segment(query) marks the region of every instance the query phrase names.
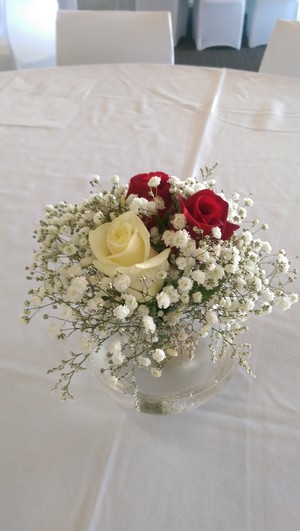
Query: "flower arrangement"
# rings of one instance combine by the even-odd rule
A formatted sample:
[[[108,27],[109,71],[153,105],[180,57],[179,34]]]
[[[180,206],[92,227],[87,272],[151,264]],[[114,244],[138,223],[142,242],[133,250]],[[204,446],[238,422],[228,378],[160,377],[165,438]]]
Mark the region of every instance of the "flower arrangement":
[[[75,373],[84,369],[88,358],[105,347],[106,361],[101,371],[112,386],[125,376],[131,378],[133,389],[137,384],[134,376],[138,367],[145,370],[158,379],[167,363],[172,363],[172,358],[184,353],[191,358],[195,355],[195,337],[208,337],[211,360],[217,363],[218,357],[229,356],[236,358],[249,374],[253,374],[247,360],[252,346],[238,341],[238,336],[247,330],[246,320],[252,315],[259,316],[271,313],[274,305],[284,311],[298,300],[297,294],[287,292],[286,287],[296,278],[297,270],[290,271],[290,264],[284,250],[273,253],[271,243],[257,237],[258,230],[265,231],[268,227],[257,220],[246,221],[247,209],[253,205],[252,198],[241,199],[237,193],[229,198],[215,189],[216,181],[211,177],[215,167],[201,170],[202,178],[179,179],[161,172],[146,173],[133,176],[127,186],[121,185],[117,176],[113,176],[111,191],[102,191],[99,176],[94,177],[91,182],[93,189],[100,187],[99,191],[92,191],[89,198],[76,205],[65,202],[46,206],[45,216],[34,236],[40,246],[34,253],[34,261],[28,268],[28,279],[36,281],[36,287],[30,289],[21,320],[28,324],[37,312],[42,310],[44,319],[53,318],[50,330],[61,341],[78,332],[81,336],[79,352],[71,352],[69,357],[48,372],[58,371],[59,379],[54,388],[61,387],[62,399],[71,398],[70,384]]]

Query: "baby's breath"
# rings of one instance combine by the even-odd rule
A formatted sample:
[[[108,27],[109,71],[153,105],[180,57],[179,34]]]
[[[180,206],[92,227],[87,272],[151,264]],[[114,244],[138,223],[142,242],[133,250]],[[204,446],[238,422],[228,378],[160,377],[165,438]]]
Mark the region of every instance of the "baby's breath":
[[[120,379],[131,375],[133,389],[136,385],[135,372],[136,367],[148,370],[153,377],[160,378],[165,365],[184,352],[191,358],[195,355],[195,336],[209,338],[212,363],[227,355],[238,359],[241,367],[252,374],[248,361],[252,349],[249,344],[239,342],[239,336],[248,330],[245,323],[250,316],[262,316],[271,313],[274,307],[285,311],[298,301],[298,295],[287,290],[296,277],[297,271],[292,269],[285,250],[274,251],[270,241],[256,237],[259,230],[266,232],[269,226],[256,220],[247,221],[248,209],[253,207],[253,198],[243,198],[237,193],[227,198],[224,191],[216,192],[216,181],[211,178],[214,169],[204,168],[202,180],[192,176],[184,181],[172,176],[168,182],[173,204],[170,212],[165,213],[165,199],[159,196],[160,177],[154,176],[149,181],[150,199],[127,194],[128,186],[122,186],[118,177],[113,175],[111,191],[101,189],[101,178],[95,175],[91,181],[93,191],[89,198],[74,206],[65,201],[45,207],[45,214],[34,234],[37,248],[33,255],[33,261],[27,268],[27,278],[35,283],[30,289],[20,321],[27,325],[40,310],[45,320],[50,320],[49,332],[61,341],[78,334],[79,353],[72,352],[56,367],[48,372],[59,372],[59,379],[55,387],[60,387],[63,399],[72,397],[69,388],[74,375],[86,368],[86,362],[90,355],[105,347],[107,363],[101,369],[111,384],[116,386]],[[168,248],[167,265],[149,269],[142,263],[139,284],[135,283],[135,274],[120,266],[112,276],[98,268],[89,241],[89,233],[104,224],[111,222],[126,212],[136,214],[148,227],[153,257]],[[203,190],[212,191],[228,203],[228,221],[241,226],[227,239],[222,239],[221,227],[214,225],[209,235],[196,225],[189,231],[186,217],[180,208],[179,197],[186,199]],[[154,294],[154,286],[159,286]]]

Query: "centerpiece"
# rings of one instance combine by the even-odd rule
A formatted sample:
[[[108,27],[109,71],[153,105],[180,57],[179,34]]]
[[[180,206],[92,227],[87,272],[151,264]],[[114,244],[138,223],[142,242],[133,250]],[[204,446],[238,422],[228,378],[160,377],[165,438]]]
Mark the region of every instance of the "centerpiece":
[[[258,237],[258,231],[266,231],[268,227],[257,220],[247,221],[247,210],[254,204],[250,197],[242,198],[236,193],[228,199],[223,191],[217,191],[212,167],[201,171],[201,178],[192,177],[182,180],[162,172],[143,173],[132,177],[128,185],[121,185],[118,176],[113,176],[111,190],[102,190],[100,177],[96,176],[90,181],[93,189],[89,198],[75,205],[64,202],[46,206],[45,214],[34,236],[38,244],[32,264],[27,267],[29,279],[37,282],[30,292],[21,320],[27,324],[38,311],[44,311],[43,319],[51,319],[50,331],[59,340],[64,340],[76,333],[80,335],[78,352],[70,352],[69,356],[49,372],[59,372],[56,388],[60,386],[62,399],[73,398],[70,387],[74,375],[90,366],[106,386],[132,402],[137,411],[164,413],[178,412],[198,405],[217,392],[229,378],[237,363],[253,376],[248,360],[251,352],[251,345],[238,339],[247,329],[246,320],[252,315],[259,316],[271,313],[274,307],[285,310],[297,301],[298,295],[287,291],[287,286],[296,278],[297,270],[291,270],[285,251],[273,252],[271,243]]]

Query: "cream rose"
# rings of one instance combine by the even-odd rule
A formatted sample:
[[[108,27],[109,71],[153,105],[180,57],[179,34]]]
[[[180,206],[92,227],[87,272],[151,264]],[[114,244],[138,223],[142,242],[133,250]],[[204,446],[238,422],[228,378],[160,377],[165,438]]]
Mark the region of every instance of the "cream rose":
[[[96,229],[89,232],[89,241],[92,251],[96,258],[94,262],[95,267],[109,277],[113,277],[117,274],[126,274],[131,278],[130,285],[127,291],[133,294],[137,300],[153,298],[163,285],[162,275],[158,275],[167,269],[170,249],[166,249],[158,254],[150,245],[150,235],[144,224],[138,216],[132,212],[128,211],[116,218],[111,222],[102,224]]]

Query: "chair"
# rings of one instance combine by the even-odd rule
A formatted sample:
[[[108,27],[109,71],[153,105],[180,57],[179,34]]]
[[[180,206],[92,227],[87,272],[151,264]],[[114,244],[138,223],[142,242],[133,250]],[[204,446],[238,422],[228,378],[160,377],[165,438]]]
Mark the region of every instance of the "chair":
[[[248,0],[246,24],[249,48],[267,44],[278,19],[293,20],[297,19],[298,4],[298,0]]]
[[[77,0],[78,9],[85,10],[111,10],[115,9],[122,10],[135,10],[135,0]]]
[[[77,1],[78,0],[58,0],[58,8],[62,10],[75,10],[78,8]]]
[[[174,47],[170,13],[162,12],[110,11],[58,11],[56,25],[56,53],[57,65],[68,65],[102,63],[153,63],[174,64]]]
[[[151,11],[149,10],[159,11],[161,10],[166,11],[171,12],[174,41],[174,45],[176,46],[180,38],[181,37],[186,35],[187,27],[189,4],[189,0],[135,0],[135,9],[138,10]]]
[[[259,72],[266,73],[278,74],[300,78],[300,22],[294,21],[278,20],[272,33],[260,66]]]
[[[6,5],[6,18],[9,37],[14,56],[17,69],[47,67],[55,66],[55,25],[57,9],[57,0],[39,1],[21,1],[15,2],[7,0]]]
[[[242,40],[245,11],[245,0],[194,0],[193,15],[193,35],[195,42],[196,49],[200,50],[211,47],[218,46],[227,46],[240,49]]]
[[[10,44],[9,37],[7,29],[6,16],[6,7],[5,0],[0,0],[0,71],[11,70],[16,68],[15,60],[13,52]]]

